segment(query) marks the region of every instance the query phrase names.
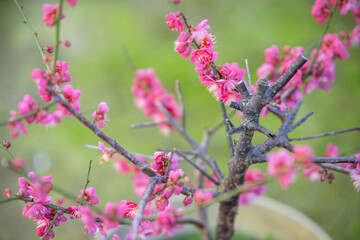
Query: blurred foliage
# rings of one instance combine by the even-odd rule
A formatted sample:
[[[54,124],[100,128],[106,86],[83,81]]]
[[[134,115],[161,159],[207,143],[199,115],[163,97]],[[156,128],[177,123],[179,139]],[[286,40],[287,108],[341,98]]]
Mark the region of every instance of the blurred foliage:
[[[219,104],[199,82],[193,65],[179,56],[173,49],[178,34],[167,29],[164,16],[173,9],[166,0],[140,0],[108,1],[80,0],[74,9],[65,3],[65,18],[61,23],[61,40],[71,40],[71,48],[61,48],[60,59],[69,62],[73,88],[81,90],[81,112],[89,118],[99,102],[106,101],[110,107],[109,117],[111,122],[104,131],[130,151],[151,155],[159,147],[187,149],[188,144],[175,133],[165,138],[154,128],[130,130],[129,124],[150,121],[133,105],[133,97],[129,90],[134,74],[129,57],[136,68],[154,68],[166,89],[175,93],[175,80],[180,80],[186,106],[187,129],[196,140],[201,140],[203,128],[212,126],[221,119]],[[285,45],[311,47],[320,36],[323,26],[317,24],[310,14],[313,1],[260,0],[256,1],[235,0],[221,1],[208,0],[184,1],[176,8],[184,12],[190,23],[195,25],[204,19],[208,19],[212,34],[216,36],[216,49],[219,53],[217,64],[236,62],[243,68],[245,57],[249,60],[253,83],[256,79],[256,70],[264,61],[264,49],[276,44],[280,48]],[[33,156],[39,152],[47,153],[52,161],[49,171],[37,173],[41,175],[52,175],[55,184],[75,194],[82,189],[86,176],[89,159],[97,160],[102,154],[95,150],[84,148],[85,144],[97,145],[99,140],[75,119],[65,117],[60,125],[47,129],[42,126],[28,126],[29,134],[12,141],[11,153],[24,158],[28,169],[37,171],[33,163]],[[277,182],[273,181],[268,186],[267,195],[290,205],[312,218],[335,239],[357,239],[359,234],[360,214],[359,195],[353,188],[347,176],[337,174],[332,186],[326,183],[313,183],[301,178],[287,191],[283,191]],[[33,68],[44,68],[36,46],[13,1],[0,1],[0,110],[1,121],[9,119],[9,109],[17,109],[17,104],[26,93],[38,99],[36,87],[30,77]],[[298,118],[313,110],[314,114],[303,126],[295,131],[292,136],[307,136],[357,126],[360,121],[359,101],[360,49],[350,49],[350,59],[337,62],[336,82],[329,93],[316,90],[310,95],[304,96],[304,103]],[[118,202],[123,199],[138,201],[132,193],[132,184],[128,176],[118,176],[110,164],[94,164],[90,176],[90,186],[95,187],[102,208],[108,201]],[[23,202],[13,202],[0,205],[0,239],[36,239],[33,221],[21,217]],[[319,156],[323,156],[328,142],[332,142],[339,146],[341,153],[349,156],[360,149],[359,133],[353,133],[303,142],[310,144]],[[38,34],[42,47],[53,43],[54,29],[47,27],[41,22],[43,2],[24,0],[21,4]],[[222,170],[226,173],[229,156],[223,127],[212,139],[209,151],[218,161]],[[71,220],[55,229],[56,239],[93,239],[82,232],[82,224]],[[330,27],[330,32],[350,31],[354,25],[352,14],[341,16],[337,12]],[[0,168],[0,190],[10,186],[14,193],[18,190],[17,175],[4,168]],[[263,125],[275,131],[281,123],[272,116],[260,120]],[[9,128],[0,128],[1,139],[9,139]],[[194,170],[182,163],[190,176]],[[256,135],[255,142],[259,143],[265,137]],[[233,123],[239,123],[240,119],[234,118]],[[0,153],[1,158],[5,158],[5,153]],[[59,197],[54,193],[53,201]],[[74,204],[67,200],[65,204]]]

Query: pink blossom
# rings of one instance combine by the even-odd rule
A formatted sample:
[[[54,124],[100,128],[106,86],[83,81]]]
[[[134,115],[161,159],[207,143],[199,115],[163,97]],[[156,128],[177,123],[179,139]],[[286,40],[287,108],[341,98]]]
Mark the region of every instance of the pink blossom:
[[[323,38],[321,48],[320,48],[324,53],[326,56],[331,57],[335,56],[340,58],[341,59],[345,59],[349,57],[349,54],[343,44],[338,38],[338,34],[326,34]]]
[[[256,184],[264,180],[265,176],[263,172],[259,169],[250,169],[245,172],[245,181],[243,186],[248,189],[247,190],[241,193],[239,199],[239,204],[242,205],[247,205],[251,202],[256,198],[263,195],[266,191],[266,186],[264,185],[256,186],[252,186],[252,184]]]
[[[194,199],[197,204],[202,204],[210,201],[212,198],[213,197],[211,192],[204,191],[200,189],[199,189],[195,191],[194,195]]]
[[[121,240],[121,238],[116,234],[115,233],[112,237],[112,240]]]
[[[210,27],[207,23],[208,20],[206,19],[204,20],[197,25],[197,26],[193,28],[193,33],[192,31],[191,39],[193,39],[199,36],[203,35],[207,35],[208,33],[206,29],[210,29]]]
[[[94,113],[93,111],[92,117],[96,123],[96,124],[98,128],[102,128],[108,125],[104,122],[109,120],[107,116],[107,113],[109,109],[108,108],[107,104],[105,102],[101,102],[98,106],[96,111]]]
[[[138,197],[142,197],[149,183],[149,177],[145,174],[141,172],[137,172],[139,173],[136,173],[131,177],[133,184],[134,191],[135,193]]]
[[[176,29],[177,32],[181,33],[183,29],[184,25],[185,26],[187,25],[181,21],[181,19],[182,17],[180,12],[176,12],[175,14],[170,12],[169,14],[165,16],[167,18],[166,23],[170,26],[168,27],[172,30]]]
[[[95,221],[95,217],[91,209],[88,205],[84,205],[78,208],[81,216],[81,220],[85,225],[85,231],[88,232],[89,235],[93,235],[99,232],[106,238],[107,237],[107,233],[103,230],[103,227],[101,223]]]
[[[114,216],[122,217],[124,216],[118,216],[118,204],[110,202],[107,202],[105,206],[104,213],[105,213],[102,217],[102,218],[104,222],[104,229],[108,230],[110,229],[114,229],[118,227],[120,225],[119,222],[106,215],[107,214]]]
[[[354,16],[356,23],[360,23],[360,3],[359,1],[356,5],[351,8],[351,11]]]
[[[201,49],[194,50],[191,54],[190,62],[193,63],[199,63],[203,65],[208,64],[211,60],[212,62],[213,57],[213,53],[211,49],[207,48],[199,48]]]
[[[205,188],[209,188],[217,186],[215,184],[207,178],[205,178],[205,183],[206,181]],[[217,177],[213,171],[211,175],[210,175],[214,180],[218,181]]]
[[[52,45],[47,45],[44,49],[45,51],[51,54],[51,52],[52,54],[54,50],[54,46]]]
[[[11,191],[9,188],[5,188],[4,191],[3,190],[5,196],[9,199],[11,199],[12,192]]]
[[[38,107],[36,101],[28,94],[23,97],[23,101],[22,101],[18,103],[19,113],[21,115],[25,115],[29,113],[38,109]],[[36,120],[37,116],[37,114],[34,114],[26,118],[27,123],[31,124],[32,122]]]
[[[156,220],[152,222],[151,226],[154,233],[156,235],[163,233],[165,237],[174,236],[174,230],[177,229],[181,229],[183,225],[176,224],[176,220],[182,218],[182,216],[177,216],[173,214],[177,212],[181,209],[178,210],[173,208],[171,204],[163,211],[161,213],[160,211]]]
[[[136,203],[129,201],[124,200],[119,203],[119,210],[120,208],[123,212],[125,218],[127,218],[134,219],[137,211],[138,209],[138,205]]]
[[[156,208],[160,211],[164,211],[165,209],[169,204],[169,202],[168,198],[166,198],[162,196],[160,198],[155,200],[155,202]]]
[[[58,10],[58,4],[54,5],[54,6],[50,4],[44,4],[43,7],[43,11],[44,17],[43,15],[42,21],[48,26],[55,26],[56,24],[56,17]],[[60,20],[64,18],[65,18],[65,16],[62,12],[60,15]]]
[[[154,155],[154,159],[155,161],[150,164],[153,169],[158,173],[163,176],[165,175],[170,159],[171,153],[165,154],[167,153],[161,152],[155,152]],[[169,170],[176,170],[178,167],[178,156],[174,153],[171,159]]]
[[[128,163],[123,159],[116,155],[114,155],[113,157],[112,155],[113,162],[114,160],[114,165],[113,165],[119,175],[125,174],[129,172],[131,169]]]
[[[347,39],[344,44],[345,48],[349,48],[351,46],[353,47],[357,47],[359,45],[360,41],[360,25],[359,25],[355,27],[349,35]]]
[[[268,174],[275,177],[279,179],[283,188],[286,189],[290,186],[295,179],[297,170],[295,166],[294,167],[295,159],[292,155],[290,155],[286,150],[282,149],[277,152],[271,153],[270,153],[267,158],[268,162],[267,170]]]
[[[11,109],[10,113],[12,116],[7,124],[7,125],[10,129],[10,136],[13,138],[17,138],[19,134],[19,130],[25,135],[28,133],[23,123],[24,122],[18,121],[13,121],[15,120],[19,117],[18,116],[16,112],[17,111],[12,110]]]
[[[99,200],[97,196],[95,196],[95,191],[93,187],[89,187],[91,188],[86,188],[85,191],[83,198],[84,204],[86,204],[95,205],[99,203]],[[83,193],[83,191],[82,189],[77,197],[76,202],[80,204],[81,204],[82,197]]]
[[[11,161],[11,163],[12,167],[18,170],[22,170],[25,169],[25,162],[22,158],[18,157],[14,157]]]
[[[80,104],[78,101],[80,97],[81,93],[81,91],[79,90],[74,90],[72,86],[69,84],[68,84],[64,86],[62,90],[62,93],[66,101],[77,111],[81,110],[80,109]],[[64,107],[60,104],[58,104],[59,111],[60,111],[65,115],[71,116],[72,114]]]
[[[78,0],[67,0],[68,4],[73,7],[76,5]]]
[[[40,237],[44,236],[46,233],[50,225],[50,223],[49,219],[48,219],[44,217],[40,217],[42,218],[38,218],[35,222],[36,226],[37,224],[36,230],[36,234]]]
[[[183,58],[187,59],[193,49],[192,42],[189,32],[185,31],[187,32],[181,32],[177,39],[175,43],[175,49]]]
[[[327,146],[326,153],[325,152],[325,157],[338,157],[340,156],[338,147],[334,144],[333,143],[329,143]]]
[[[308,178],[312,181],[316,181],[320,180],[321,172],[323,172],[323,169],[320,167],[316,165],[312,165],[312,166],[303,170],[303,176]]]
[[[173,4],[176,5],[180,4],[181,2],[181,0],[172,0]]]
[[[349,176],[350,176],[350,178],[353,182],[354,187],[359,193],[360,189],[360,175],[359,173],[351,172]]]
[[[281,57],[279,49],[276,45],[274,45],[270,48],[268,48],[264,51],[265,55],[265,63],[270,64],[275,67],[279,62],[281,59]]]
[[[53,74],[52,77],[48,71],[46,71],[47,78],[50,78],[51,76],[51,80],[52,84],[61,86],[64,83],[69,82],[71,81],[71,77],[68,72],[69,71],[69,67],[66,61],[56,61],[55,70],[54,76]],[[52,62],[51,65],[52,67]]]
[[[104,154],[102,156],[99,160],[100,165],[101,164],[105,162],[108,162],[111,158],[112,160],[112,157],[115,152],[116,151],[112,149],[108,149],[104,147],[106,146],[101,142],[98,142],[98,145],[100,149],[101,149]]]
[[[64,115],[62,111],[59,111],[59,110],[52,113],[48,113],[45,111],[41,109],[38,114],[38,119],[37,117],[36,123],[39,123],[45,125],[43,126],[51,127],[61,122],[61,117]]]
[[[193,198],[189,195],[190,196],[186,196],[183,201],[184,206],[188,206],[189,205],[193,202]]]
[[[312,10],[311,15],[316,18],[318,24],[320,24],[324,22],[330,15],[330,9],[329,2],[326,0],[315,0],[315,2],[312,8]]]
[[[309,167],[312,162],[314,161],[314,157],[312,151],[312,149],[307,145],[298,145],[294,147],[293,152],[295,156],[295,161],[299,163],[304,167]]]
[[[337,7],[341,8],[340,9],[340,14],[343,15],[347,14],[347,13],[351,8],[355,3],[356,5],[356,0],[340,0],[339,2],[338,0]],[[331,4],[334,5],[336,4],[337,0],[331,0]]]

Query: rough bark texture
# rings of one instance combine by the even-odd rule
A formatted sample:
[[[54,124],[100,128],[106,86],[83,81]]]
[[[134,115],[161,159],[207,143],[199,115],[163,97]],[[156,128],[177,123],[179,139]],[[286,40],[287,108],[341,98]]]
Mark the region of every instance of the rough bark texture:
[[[281,91],[284,87],[307,60],[306,56],[300,55],[297,59],[276,82],[269,86],[266,79],[260,79],[258,83],[256,92],[250,97],[243,88],[241,92],[244,100],[240,106],[235,107],[243,112],[243,116],[240,127],[242,130],[239,134],[235,147],[235,152],[229,163],[229,174],[225,181],[222,189],[225,193],[235,189],[244,183],[244,179],[245,173],[251,162],[253,154],[258,154],[259,151],[252,146],[252,139],[255,131],[259,131],[269,136],[268,143],[266,146],[260,146],[267,149],[268,149],[268,145],[275,146],[281,140],[281,136],[277,136],[259,125],[259,118],[261,110],[268,104],[270,103],[277,93]],[[234,222],[238,208],[238,202],[239,194],[220,203],[217,225],[216,231],[217,231],[216,239],[223,240],[231,239],[234,233]],[[285,121],[282,127],[286,130],[290,129],[293,119],[287,122]],[[230,104],[234,106],[239,104]]]

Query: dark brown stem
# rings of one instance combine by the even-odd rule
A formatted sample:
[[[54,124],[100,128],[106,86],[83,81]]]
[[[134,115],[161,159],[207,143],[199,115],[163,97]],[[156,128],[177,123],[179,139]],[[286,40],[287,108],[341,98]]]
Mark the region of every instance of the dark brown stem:
[[[349,132],[354,131],[358,131],[360,130],[360,126],[358,127],[357,127],[349,129],[345,129],[343,130],[330,132],[322,134],[307,137],[297,138],[289,138],[289,141],[298,141],[312,139],[319,138],[327,136],[331,136],[335,135]]]
[[[357,158],[355,157],[315,157],[314,162],[315,163],[333,163],[331,164],[340,163],[351,163],[356,164],[357,162]]]

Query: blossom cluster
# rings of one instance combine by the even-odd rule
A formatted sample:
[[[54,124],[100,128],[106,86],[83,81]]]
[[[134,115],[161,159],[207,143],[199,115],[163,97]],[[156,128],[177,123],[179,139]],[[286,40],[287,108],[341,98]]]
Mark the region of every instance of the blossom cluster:
[[[174,13],[170,13],[165,17],[167,18],[166,22],[172,30],[176,29],[180,33],[175,44],[175,49],[182,57],[186,59],[191,55],[190,62],[195,64],[195,71],[199,73],[199,77],[201,84],[207,86],[210,93],[212,93],[215,98],[228,104],[232,101],[240,102],[241,94],[235,91],[235,85],[244,80],[245,70],[238,67],[237,63],[227,63],[223,65],[215,65],[214,63],[217,57],[218,53],[214,51],[214,37],[206,30],[211,28],[207,23],[207,19],[202,21],[196,26],[192,26],[184,24],[184,16],[179,12]],[[184,29],[185,26],[188,29]]]
[[[340,10],[340,15],[346,15],[350,10],[353,15],[355,19],[356,23],[360,23],[360,2],[356,0],[342,0],[338,1],[334,0],[331,0],[331,4],[333,7],[336,3],[336,7],[341,9]],[[328,0],[315,0],[315,2],[312,8],[311,15],[316,18],[317,23],[321,24],[322,23],[327,19],[330,17],[330,5]]]
[[[134,79],[134,83],[131,88],[131,92],[136,96],[134,102],[138,108],[142,110],[146,116],[150,117],[156,122],[161,122],[166,120],[166,117],[156,104],[161,104],[170,114],[174,121],[177,121],[182,115],[181,109],[176,102],[174,98],[173,94],[168,93],[162,86],[160,79],[156,75],[155,70],[151,68],[148,69],[141,69],[136,71],[136,75]],[[170,132],[171,128],[169,124],[165,123],[159,125],[159,129],[166,135]]]

